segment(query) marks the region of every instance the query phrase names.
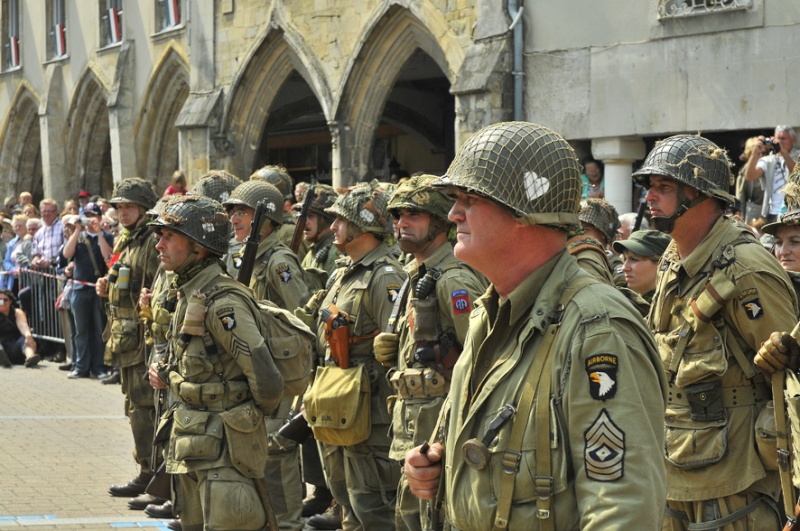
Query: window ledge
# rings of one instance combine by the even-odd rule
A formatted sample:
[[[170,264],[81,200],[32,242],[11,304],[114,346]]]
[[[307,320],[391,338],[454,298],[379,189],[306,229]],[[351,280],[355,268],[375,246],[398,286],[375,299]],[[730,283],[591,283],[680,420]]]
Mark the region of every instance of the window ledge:
[[[180,25],[164,29],[158,32],[151,34],[150,37],[153,41],[157,42],[167,40],[185,32],[186,27],[185,23],[181,23]]]
[[[59,63],[66,62],[70,57],[68,53],[61,56],[55,57],[53,57],[47,60],[42,64],[44,65],[54,64]]]

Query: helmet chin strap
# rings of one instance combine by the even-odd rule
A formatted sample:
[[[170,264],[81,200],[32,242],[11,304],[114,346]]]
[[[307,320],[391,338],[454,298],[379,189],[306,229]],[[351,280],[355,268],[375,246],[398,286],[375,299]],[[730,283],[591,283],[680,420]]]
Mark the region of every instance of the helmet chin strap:
[[[197,257],[199,254],[200,247],[196,244],[193,251],[189,254],[184,262],[176,269],[176,273],[180,274],[180,273],[184,271],[190,266],[196,262]]]
[[[683,215],[691,208],[703,202],[707,197],[701,193],[695,199],[691,200],[684,195],[684,188],[682,184],[678,188],[678,196],[680,203],[673,214],[669,216],[655,216],[651,218],[651,223],[656,230],[669,234],[674,230],[674,225],[677,219]]]

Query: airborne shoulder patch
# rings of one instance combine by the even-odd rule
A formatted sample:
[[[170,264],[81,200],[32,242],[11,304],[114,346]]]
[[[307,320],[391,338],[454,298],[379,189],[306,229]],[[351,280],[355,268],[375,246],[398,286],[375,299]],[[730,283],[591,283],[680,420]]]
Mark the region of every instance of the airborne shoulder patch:
[[[608,400],[615,396],[617,388],[617,380],[618,358],[615,354],[598,353],[588,357],[585,362],[585,367],[589,382],[590,395],[596,400]]]
[[[612,482],[624,477],[625,434],[611,419],[608,412],[604,407],[592,424],[584,433],[585,444],[584,455],[586,474],[588,479],[603,482]]]
[[[463,289],[459,289],[452,292],[451,297],[453,308],[454,314],[458,315],[459,314],[470,313],[470,303],[468,291]]]
[[[758,291],[757,288],[753,287],[741,291],[738,295],[738,299],[741,300],[747,297],[754,297],[758,295]]]
[[[396,300],[400,290],[401,286],[395,283],[390,283],[392,284],[387,284],[388,299],[390,303],[394,303]]]
[[[224,329],[228,331],[232,331],[236,326],[236,321],[232,307],[229,312],[222,313],[219,311],[216,312],[217,316],[221,323]]]
[[[764,315],[764,309],[760,302],[761,301],[757,298],[750,300],[742,303],[742,304],[747,316],[750,320],[756,320]]]
[[[232,262],[235,269],[240,269],[242,264],[242,257],[240,254],[236,253],[232,255]]]
[[[288,284],[292,279],[292,275],[289,264],[279,264],[275,270],[275,274],[279,277],[282,284]]]

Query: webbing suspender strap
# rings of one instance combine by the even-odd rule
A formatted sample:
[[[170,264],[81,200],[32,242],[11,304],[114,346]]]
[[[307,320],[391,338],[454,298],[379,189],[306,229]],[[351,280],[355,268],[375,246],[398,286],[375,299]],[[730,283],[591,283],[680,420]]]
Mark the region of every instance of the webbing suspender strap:
[[[390,315],[387,326],[385,331],[388,333],[395,333],[397,321],[405,300],[406,300],[406,294],[410,285],[411,276],[408,276],[404,282],[397,296]]]
[[[539,395],[536,404],[535,419],[536,425],[536,473],[534,479],[534,488],[540,529],[547,531],[554,531],[554,521],[551,517],[550,508],[554,481],[552,475],[550,444],[550,392],[554,342],[561,324],[561,318],[565,307],[576,293],[585,286],[596,283],[592,277],[580,275],[574,278],[574,284],[565,289],[556,310],[556,314],[545,331],[542,344],[538,351],[541,355],[536,356],[526,377],[506,450],[503,457],[503,474],[501,480],[494,526],[495,531],[507,529],[514,489],[514,480],[519,468],[523,438],[527,427],[528,413],[531,409],[535,396]]]

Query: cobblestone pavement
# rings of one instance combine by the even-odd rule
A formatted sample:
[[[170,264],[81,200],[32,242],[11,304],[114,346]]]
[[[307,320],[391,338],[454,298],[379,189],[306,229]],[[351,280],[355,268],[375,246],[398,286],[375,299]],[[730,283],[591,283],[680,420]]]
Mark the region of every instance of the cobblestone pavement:
[[[9,369],[0,368],[0,454],[0,529],[25,528],[71,530],[145,529],[166,530],[166,520],[149,519],[142,511],[132,511],[127,508],[127,498],[115,498],[107,494],[108,487],[115,483],[126,483],[138,473],[132,457],[133,442],[128,422],[123,413],[123,396],[118,385],[104,385],[93,379],[68,380],[66,371],[59,371],[56,363],[42,362],[37,368],[29,369],[19,366]]]
[[[59,371],[56,363],[43,362],[34,370],[16,366],[12,369],[0,369],[0,459],[0,529],[28,527],[63,530],[166,529],[165,521],[150,519],[141,511],[132,511],[127,508],[127,498],[112,498],[107,492],[109,485],[128,481],[138,473],[131,454],[133,443],[128,423],[123,413],[123,396],[118,385],[104,385],[93,379],[68,380],[66,371]]]

